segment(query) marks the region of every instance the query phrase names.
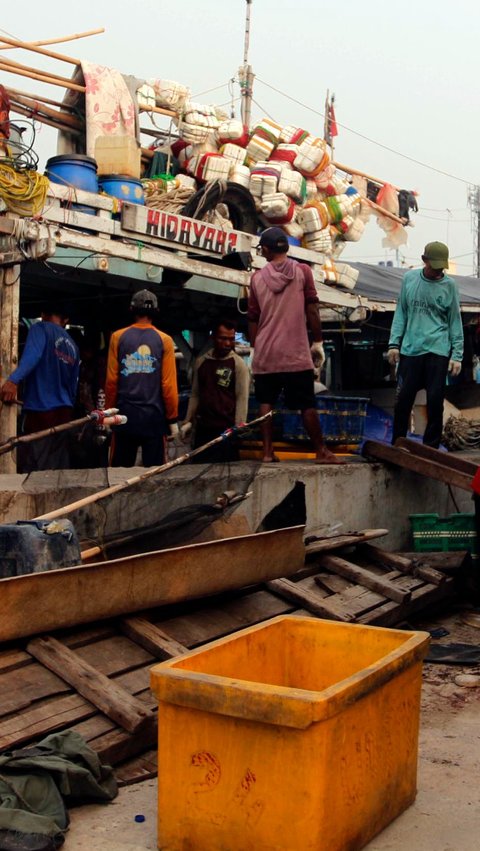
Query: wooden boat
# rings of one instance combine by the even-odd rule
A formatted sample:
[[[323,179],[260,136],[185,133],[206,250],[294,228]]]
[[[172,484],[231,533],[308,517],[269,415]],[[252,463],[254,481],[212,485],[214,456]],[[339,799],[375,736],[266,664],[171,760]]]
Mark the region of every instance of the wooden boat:
[[[14,577],[0,580],[0,641],[6,641],[164,605],[211,595],[291,575],[303,567],[304,562],[303,525],[285,529],[248,535],[141,554],[112,560]]]

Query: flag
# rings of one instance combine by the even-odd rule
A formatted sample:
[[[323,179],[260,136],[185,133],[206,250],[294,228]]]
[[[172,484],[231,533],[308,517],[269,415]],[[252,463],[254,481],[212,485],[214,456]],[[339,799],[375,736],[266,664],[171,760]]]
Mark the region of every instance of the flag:
[[[333,137],[338,136],[338,129],[336,121],[335,110],[334,106],[335,100],[335,96],[333,93],[330,100],[328,90],[325,103],[325,112],[324,135],[325,141],[332,147]]]

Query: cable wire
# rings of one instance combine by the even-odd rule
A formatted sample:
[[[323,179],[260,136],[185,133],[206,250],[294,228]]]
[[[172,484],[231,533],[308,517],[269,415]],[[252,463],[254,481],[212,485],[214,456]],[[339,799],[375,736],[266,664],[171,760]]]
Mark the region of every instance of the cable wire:
[[[470,186],[476,182],[462,178],[423,162],[401,152],[375,140],[343,124],[336,120],[337,126],[379,147],[416,164],[449,178]],[[324,119],[326,115],[319,111],[266,82],[256,76],[257,81],[300,106],[310,111]]]

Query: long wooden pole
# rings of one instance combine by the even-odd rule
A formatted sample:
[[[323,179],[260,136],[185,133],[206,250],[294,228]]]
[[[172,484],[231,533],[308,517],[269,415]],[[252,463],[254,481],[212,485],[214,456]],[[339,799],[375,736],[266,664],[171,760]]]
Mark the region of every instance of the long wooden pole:
[[[42,95],[35,94],[7,86],[5,86],[8,95],[14,97],[17,95],[36,101],[58,107],[62,109],[67,109],[74,112],[74,107],[65,103],[48,98],[42,94]]]
[[[63,124],[69,125],[76,129],[81,129],[81,123],[78,118],[62,111],[55,110],[37,101],[26,98],[20,95],[11,95],[11,104],[13,109],[13,104],[18,104],[31,110],[33,118],[37,113],[41,113],[50,118],[59,120]]]
[[[52,39],[30,42],[27,43],[32,47],[37,47],[67,42],[92,36],[93,35],[105,33],[105,28],[103,27],[79,33],[69,35]],[[0,36],[0,50],[6,50],[19,47],[18,45],[4,44],[1,42],[6,40]]]
[[[64,83],[70,83],[72,79],[43,69],[35,68],[5,57],[0,57],[0,62],[4,65],[10,67],[28,71],[34,73],[50,78],[61,81]]]
[[[360,176],[372,181],[373,182],[380,185],[385,185],[390,181],[385,181],[378,178],[372,176],[364,172],[354,168],[339,163],[333,160],[333,165],[338,169],[348,174]],[[398,187],[391,184],[396,191],[400,191]]]
[[[0,71],[11,73],[37,80],[51,85],[55,85],[75,91],[85,93],[86,87],[72,82],[64,82],[59,78],[49,77],[44,75],[27,71],[23,71],[17,68],[9,66],[0,61]]]
[[[34,520],[50,520],[70,514],[74,511],[97,502],[119,492],[184,463],[191,458],[196,456],[210,447],[220,443],[237,431],[243,431],[266,420],[272,416],[272,412],[244,424],[235,429],[218,437],[198,448],[162,465],[151,468],[140,474],[96,493],[65,506],[34,518]]]
[[[16,104],[12,103],[10,109],[14,112],[37,121],[60,131],[64,131],[73,135],[81,135],[81,130],[69,125],[64,125],[57,121],[52,120],[37,112],[33,114],[32,110]]]
[[[1,42],[14,47],[20,48],[41,54],[42,55],[75,65],[81,65],[81,60],[76,58],[70,57],[63,54],[54,52],[30,43],[10,38],[2,34],[1,37]]]

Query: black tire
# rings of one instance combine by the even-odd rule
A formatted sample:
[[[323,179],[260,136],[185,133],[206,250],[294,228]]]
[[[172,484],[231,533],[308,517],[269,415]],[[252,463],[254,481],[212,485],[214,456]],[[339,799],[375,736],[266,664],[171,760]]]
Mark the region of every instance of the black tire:
[[[221,183],[212,182],[201,189],[191,198],[183,208],[181,212],[185,216],[193,218],[194,214],[208,189],[208,195],[204,206],[201,211],[200,218],[213,209],[221,202],[227,206],[233,229],[256,235],[258,227],[257,214],[253,197],[247,189],[240,185],[229,181],[226,190],[222,197]]]

